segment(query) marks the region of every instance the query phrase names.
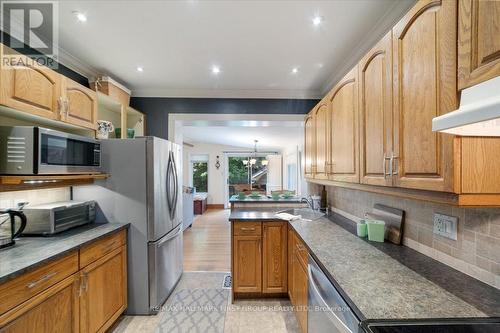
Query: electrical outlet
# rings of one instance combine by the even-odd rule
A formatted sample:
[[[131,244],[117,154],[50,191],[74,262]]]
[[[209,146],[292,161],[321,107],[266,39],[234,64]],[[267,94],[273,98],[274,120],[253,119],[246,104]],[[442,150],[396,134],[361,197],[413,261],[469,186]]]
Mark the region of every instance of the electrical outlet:
[[[457,234],[458,218],[453,216],[443,215],[445,214],[434,213],[434,226],[433,230],[434,234],[436,234],[450,239],[457,240]]]

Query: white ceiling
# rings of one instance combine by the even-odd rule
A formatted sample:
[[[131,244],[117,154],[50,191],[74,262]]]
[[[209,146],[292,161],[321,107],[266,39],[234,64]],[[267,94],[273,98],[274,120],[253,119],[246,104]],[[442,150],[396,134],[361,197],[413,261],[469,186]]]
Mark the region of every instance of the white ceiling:
[[[303,131],[302,122],[298,122],[293,126],[283,127],[276,124],[267,127],[225,126],[183,126],[183,138],[184,142],[193,143],[199,142],[223,145],[229,145],[234,147],[249,148],[253,149],[255,138],[259,141],[257,147],[259,151],[266,150],[279,150],[279,151],[299,145],[303,140]]]
[[[348,70],[374,41],[384,33],[414,0],[254,1],[204,1],[200,0],[172,1],[158,1],[103,0],[99,1],[60,1],[59,40],[61,62],[85,75],[107,74],[129,87],[135,96],[230,97],[295,97],[300,98],[319,97],[333,81]],[[87,17],[87,23],[77,22],[73,11],[83,12]],[[311,23],[315,14],[323,17],[323,23],[317,28]],[[213,65],[220,66],[221,72],[218,76],[210,72]],[[136,71],[137,65],[144,68],[143,74]],[[290,73],[293,67],[300,69],[297,74]]]

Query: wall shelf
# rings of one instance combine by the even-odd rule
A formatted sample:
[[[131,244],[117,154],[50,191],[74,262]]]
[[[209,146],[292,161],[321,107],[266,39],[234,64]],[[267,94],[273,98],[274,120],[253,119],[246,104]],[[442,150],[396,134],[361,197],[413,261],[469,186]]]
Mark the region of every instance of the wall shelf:
[[[27,190],[46,188],[66,187],[69,186],[91,184],[96,180],[106,179],[109,175],[107,174],[100,173],[96,174],[84,174],[62,175],[42,175],[34,176],[30,175],[26,176],[20,176],[12,175],[0,176],[0,192]]]
[[[98,104],[98,120],[106,120],[112,122],[115,128],[130,128],[135,130],[135,136],[143,136],[145,132],[145,118],[143,113],[129,106],[120,104],[120,103],[111,97],[100,92],[97,92]],[[126,131],[122,131],[121,139],[126,138]],[[115,133],[111,133],[109,138],[114,138]]]

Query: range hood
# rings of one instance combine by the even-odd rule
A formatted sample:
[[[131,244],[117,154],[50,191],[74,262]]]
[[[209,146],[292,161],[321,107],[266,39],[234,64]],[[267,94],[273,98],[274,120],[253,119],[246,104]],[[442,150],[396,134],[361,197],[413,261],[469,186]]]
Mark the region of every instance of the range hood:
[[[432,130],[436,132],[440,132],[463,136],[500,136],[500,76],[466,89],[462,91],[460,106],[458,110],[436,117],[432,121]]]

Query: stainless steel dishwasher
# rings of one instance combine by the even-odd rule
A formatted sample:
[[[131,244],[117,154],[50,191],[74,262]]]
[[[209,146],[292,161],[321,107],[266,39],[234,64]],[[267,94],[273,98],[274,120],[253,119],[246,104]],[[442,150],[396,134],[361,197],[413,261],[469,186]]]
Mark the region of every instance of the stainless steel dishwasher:
[[[348,305],[312,257],[309,255],[308,274],[308,332],[313,333],[355,333],[362,332],[359,319],[357,318]]]

